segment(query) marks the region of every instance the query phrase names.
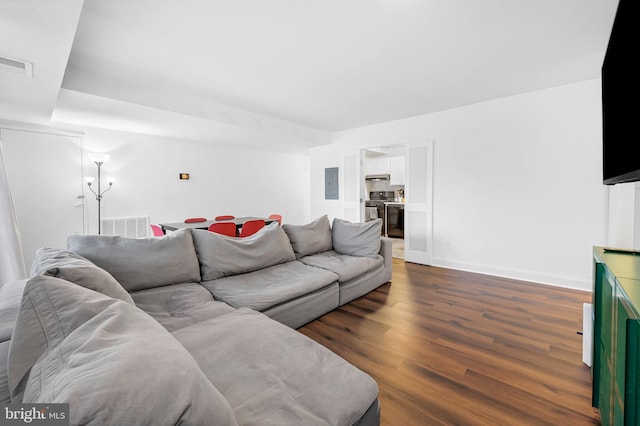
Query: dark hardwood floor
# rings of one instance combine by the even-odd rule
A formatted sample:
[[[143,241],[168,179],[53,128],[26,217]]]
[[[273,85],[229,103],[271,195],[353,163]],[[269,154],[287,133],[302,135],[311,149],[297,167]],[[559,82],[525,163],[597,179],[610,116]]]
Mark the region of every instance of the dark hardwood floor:
[[[589,368],[582,363],[582,341],[577,332],[582,330],[582,303],[591,301],[590,293],[441,268],[413,264],[393,259],[393,280],[365,296],[337,309],[298,330],[329,348],[372,376],[379,383],[382,425],[589,425],[600,424],[597,413],[591,406],[591,380]]]

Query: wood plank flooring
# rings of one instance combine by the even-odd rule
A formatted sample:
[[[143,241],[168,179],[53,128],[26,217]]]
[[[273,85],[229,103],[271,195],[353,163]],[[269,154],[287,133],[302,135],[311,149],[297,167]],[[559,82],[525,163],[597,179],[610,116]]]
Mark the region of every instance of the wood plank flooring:
[[[589,368],[582,363],[582,336],[576,333],[582,330],[582,303],[591,301],[590,293],[435,267],[406,263],[400,259],[393,259],[393,280],[365,296],[339,308],[298,330],[329,348],[372,376],[380,387],[381,425],[596,425],[600,423],[597,411],[591,407],[591,380]]]

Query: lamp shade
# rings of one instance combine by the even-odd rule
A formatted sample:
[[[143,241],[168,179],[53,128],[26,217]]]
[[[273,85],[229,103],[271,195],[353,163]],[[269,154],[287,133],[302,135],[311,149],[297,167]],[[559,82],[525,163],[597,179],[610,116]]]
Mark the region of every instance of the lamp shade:
[[[90,186],[94,181],[94,177],[85,177],[85,182],[89,184]]]
[[[88,153],[88,158],[92,161],[98,163],[104,163],[109,160],[110,156],[109,154],[99,153]]]

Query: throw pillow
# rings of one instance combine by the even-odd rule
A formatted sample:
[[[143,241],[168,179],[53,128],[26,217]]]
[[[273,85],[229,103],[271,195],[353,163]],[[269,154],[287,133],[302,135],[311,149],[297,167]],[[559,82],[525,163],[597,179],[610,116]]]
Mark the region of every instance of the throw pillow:
[[[61,249],[44,247],[37,250],[31,268],[31,276],[42,275],[46,275],[60,278],[111,297],[119,299],[134,305],[133,299],[114,277],[105,270],[97,266],[87,259],[75,253]]]
[[[277,222],[265,226],[260,232],[244,238],[230,238],[216,233],[203,230],[194,230],[193,234],[196,251],[201,264],[202,276],[203,281],[214,280],[226,276],[235,275],[254,271],[285,262],[295,260],[295,256],[286,234]]]
[[[138,308],[65,281],[45,276],[35,276],[27,284],[10,348],[8,367],[12,403],[70,403],[70,424],[206,424],[237,425],[235,415],[226,400],[206,377],[188,351],[162,326]]]
[[[327,215],[323,215],[312,222],[304,225],[298,225],[284,224],[282,227],[289,238],[292,247],[295,253],[296,259],[299,259],[305,256],[327,251],[332,249],[332,234],[329,220]]]
[[[98,266],[108,271],[129,292],[167,285],[200,281],[200,271],[199,262],[193,244],[192,236],[189,229],[180,229],[163,237],[134,239],[117,236],[91,235],[72,235],[68,237],[68,249],[88,259]]]
[[[380,218],[362,223],[352,223],[348,221],[335,218],[332,227],[333,249],[338,253],[348,255],[364,257],[376,257],[380,250],[380,242],[382,226],[382,221]]]

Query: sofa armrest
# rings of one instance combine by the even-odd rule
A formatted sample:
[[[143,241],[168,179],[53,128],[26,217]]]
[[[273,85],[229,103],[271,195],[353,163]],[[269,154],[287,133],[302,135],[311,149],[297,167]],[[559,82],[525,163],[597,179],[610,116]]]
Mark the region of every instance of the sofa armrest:
[[[391,258],[392,254],[392,242],[391,238],[385,237],[381,237],[381,241],[379,254],[386,258]]]
[[[381,241],[380,250],[379,254],[383,256],[384,260],[384,269],[387,274],[386,281],[390,281],[392,276],[392,240],[387,237],[381,237]]]

